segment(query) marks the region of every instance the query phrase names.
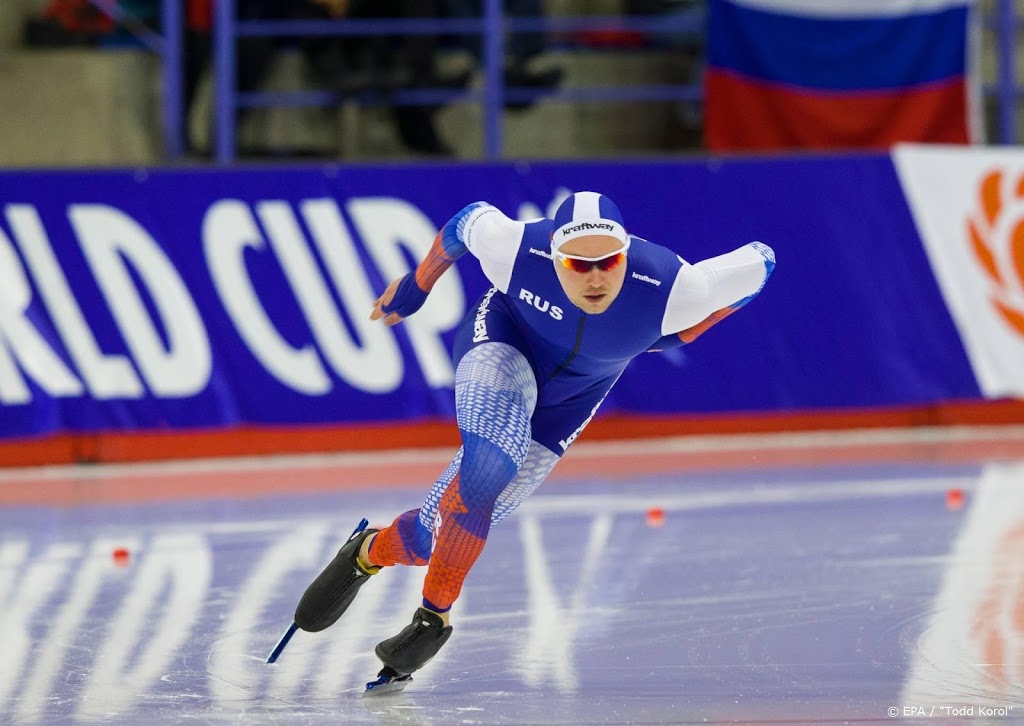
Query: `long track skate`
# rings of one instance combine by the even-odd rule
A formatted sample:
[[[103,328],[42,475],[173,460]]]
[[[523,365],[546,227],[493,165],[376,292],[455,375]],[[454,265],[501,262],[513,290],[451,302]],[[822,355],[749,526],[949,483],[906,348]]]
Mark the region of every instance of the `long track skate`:
[[[357,562],[359,548],[365,538],[378,531],[374,529],[368,529],[368,521],[363,518],[333,560],[307,589],[300,601],[292,623],[267,658],[266,663],[275,663],[297,630],[301,629],[311,632],[317,632],[333,625],[349,606],[360,588],[379,568],[367,570]]]
[[[417,609],[410,624],[405,627],[399,634],[376,645],[375,653],[384,665],[376,680],[366,684],[365,695],[381,695],[403,690],[412,680],[412,673],[420,669],[432,659],[451,636],[453,627],[445,625],[441,615],[421,607]]]

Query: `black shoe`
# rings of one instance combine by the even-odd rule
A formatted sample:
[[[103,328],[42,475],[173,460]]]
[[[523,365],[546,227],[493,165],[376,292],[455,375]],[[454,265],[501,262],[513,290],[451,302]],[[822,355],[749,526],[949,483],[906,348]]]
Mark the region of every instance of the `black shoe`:
[[[385,666],[401,676],[411,674],[428,663],[448,640],[453,630],[452,626],[445,626],[440,615],[421,607],[417,609],[411,623],[402,630],[399,634],[376,645],[375,653]]]
[[[367,521],[363,520],[360,525],[330,563],[306,590],[296,609],[294,621],[299,628],[309,632],[317,632],[325,629],[335,623],[346,610],[354,599],[359,589],[371,576],[379,572],[380,567],[365,569],[358,563],[358,553],[364,540],[379,531],[375,529],[365,529]]]
[[[529,72],[522,66],[512,66],[505,69],[504,79],[506,87],[515,87],[533,90],[552,91],[562,82],[564,74],[563,69],[557,67],[537,72]],[[507,101],[504,106],[510,110],[524,110],[532,107],[536,99],[525,101]]]

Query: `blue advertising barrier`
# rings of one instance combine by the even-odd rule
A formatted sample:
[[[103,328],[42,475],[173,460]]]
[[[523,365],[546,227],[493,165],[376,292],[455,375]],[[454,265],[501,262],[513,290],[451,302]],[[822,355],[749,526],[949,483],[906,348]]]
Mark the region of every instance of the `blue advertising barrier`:
[[[888,155],[839,158],[716,160],[651,163],[562,163],[80,172],[0,173],[0,438],[62,433],[419,420],[452,415],[450,348],[457,324],[487,283],[470,255],[442,277],[424,310],[394,329],[367,320],[373,301],[390,280],[410,269],[431,244],[437,228],[469,201],[487,200],[514,218],[546,215],[569,191],[596,189],[617,200],[630,232],[670,247],[691,263],[759,239],[775,248],[779,266],[757,300],[686,347],[634,359],[602,411],[671,414],[737,411],[758,412],[923,404],[980,397],[978,386],[934,278]]]

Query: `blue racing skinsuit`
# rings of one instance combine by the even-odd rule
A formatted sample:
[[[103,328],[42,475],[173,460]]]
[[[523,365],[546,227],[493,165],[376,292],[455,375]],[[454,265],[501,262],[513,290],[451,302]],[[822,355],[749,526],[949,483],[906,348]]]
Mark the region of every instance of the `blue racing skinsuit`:
[[[538,487],[593,416],[628,362],[640,353],[685,344],[757,295],[776,264],[771,248],[756,242],[691,266],[667,248],[631,236],[624,282],[619,295],[602,314],[586,314],[568,300],[555,273],[550,241],[553,223],[548,219],[526,222],[511,220],[494,207],[478,201],[459,212],[440,231],[428,255],[414,272],[403,278],[383,311],[406,317],[417,310],[440,275],[467,251],[477,258],[492,287],[472,307],[456,333],[456,417],[463,445],[437,480],[420,508],[406,512],[376,536],[369,553],[373,565],[430,565],[424,583],[424,607],[437,613],[448,610],[459,594],[464,579],[483,548],[490,526],[507,516]]]

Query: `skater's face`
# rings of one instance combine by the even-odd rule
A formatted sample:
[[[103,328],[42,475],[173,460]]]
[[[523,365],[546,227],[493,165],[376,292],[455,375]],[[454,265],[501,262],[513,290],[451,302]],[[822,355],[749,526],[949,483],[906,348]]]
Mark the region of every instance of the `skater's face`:
[[[565,293],[572,303],[588,314],[599,314],[608,309],[620,292],[626,275],[628,245],[624,245],[618,238],[602,235],[590,235],[574,239],[561,246],[553,255],[556,274]]]

